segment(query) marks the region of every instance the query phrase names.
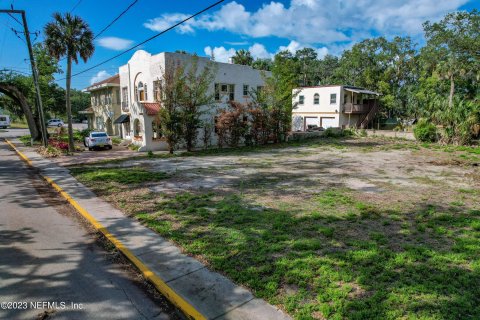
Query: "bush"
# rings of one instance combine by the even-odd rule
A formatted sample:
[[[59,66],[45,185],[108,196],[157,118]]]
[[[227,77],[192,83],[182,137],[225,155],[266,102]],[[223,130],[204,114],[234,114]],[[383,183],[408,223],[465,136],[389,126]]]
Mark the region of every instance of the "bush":
[[[138,151],[140,147],[141,146],[135,145],[137,144],[130,143],[128,146],[128,148],[134,151]]]
[[[63,150],[68,150],[68,143],[63,141],[56,140],[50,139],[48,142],[50,146],[51,146],[58,149]]]
[[[86,137],[88,137],[91,131],[90,129],[86,129],[79,131],[75,131],[74,134],[74,140],[79,142],[83,142]]]
[[[423,142],[435,142],[437,139],[437,129],[435,125],[433,123],[429,122],[425,119],[420,119],[417,124],[414,128],[414,135],[417,140]]]
[[[122,139],[118,137],[112,137],[111,140],[112,138],[112,143],[115,145],[120,145],[118,144],[122,143]]]

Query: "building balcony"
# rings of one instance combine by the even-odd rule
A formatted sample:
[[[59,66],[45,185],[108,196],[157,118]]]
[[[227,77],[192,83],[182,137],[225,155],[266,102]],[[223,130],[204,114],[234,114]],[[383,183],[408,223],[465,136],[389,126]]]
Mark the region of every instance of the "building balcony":
[[[371,108],[371,104],[359,104],[345,103],[343,108],[343,112],[349,114],[365,114],[369,112]]]

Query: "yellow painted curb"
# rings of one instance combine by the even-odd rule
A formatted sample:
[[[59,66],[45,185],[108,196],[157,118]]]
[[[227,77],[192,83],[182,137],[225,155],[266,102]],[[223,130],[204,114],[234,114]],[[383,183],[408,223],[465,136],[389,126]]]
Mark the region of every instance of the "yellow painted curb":
[[[135,256],[130,250],[125,247],[123,243],[111,234],[107,229],[82,207],[66,192],[48,176],[40,175],[64,198],[88,221],[92,224],[94,228],[100,232],[121,252],[135,265],[145,278],[149,281],[171,302],[179,308],[187,315],[194,319],[203,320],[207,319],[189,303],[172,289],[157,275]],[[5,140],[7,144],[11,146],[17,153],[28,165],[33,167],[31,160],[21,152],[9,141]]]
[[[5,141],[9,146],[13,148],[23,161],[24,160],[29,166],[33,166],[30,159],[21,152],[7,139],[5,139]]]

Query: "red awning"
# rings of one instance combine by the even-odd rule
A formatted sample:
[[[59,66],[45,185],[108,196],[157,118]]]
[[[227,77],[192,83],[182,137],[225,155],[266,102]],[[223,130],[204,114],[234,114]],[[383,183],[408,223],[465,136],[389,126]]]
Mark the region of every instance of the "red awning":
[[[152,116],[153,116],[157,115],[160,110],[160,103],[142,103],[143,107],[144,107],[147,114],[147,115]]]

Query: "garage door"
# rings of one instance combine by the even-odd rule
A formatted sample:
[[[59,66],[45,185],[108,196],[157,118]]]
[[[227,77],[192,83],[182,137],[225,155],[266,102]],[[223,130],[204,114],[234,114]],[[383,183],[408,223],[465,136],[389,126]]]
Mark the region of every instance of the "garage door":
[[[327,128],[334,127],[338,127],[338,124],[335,118],[331,117],[322,117],[321,120],[321,126],[326,129]]]
[[[318,127],[319,126],[319,122],[318,117],[305,117],[305,129],[306,131],[309,127],[309,125]]]

